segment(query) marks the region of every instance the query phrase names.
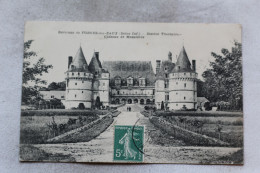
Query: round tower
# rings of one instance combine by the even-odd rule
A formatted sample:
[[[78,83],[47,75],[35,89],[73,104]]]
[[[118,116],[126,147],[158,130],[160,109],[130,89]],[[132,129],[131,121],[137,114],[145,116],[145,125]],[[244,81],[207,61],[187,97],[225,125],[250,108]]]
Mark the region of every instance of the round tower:
[[[99,57],[99,52],[94,52],[93,56],[89,64],[89,69],[92,74],[94,74],[93,85],[92,84],[93,95],[92,104],[95,104],[95,102],[98,96],[100,98],[100,102],[102,102],[103,106],[108,106],[109,104],[109,85],[110,75],[108,71],[103,69]]]
[[[189,60],[186,52],[184,47],[183,47],[179,55],[175,66],[169,77],[169,100],[168,105],[170,110],[193,109],[197,109],[197,75],[195,67],[195,62],[193,59],[193,68],[191,68],[191,64]]]
[[[73,60],[71,59],[73,58],[69,57],[68,71],[66,73],[67,77],[66,78],[66,98],[65,105],[66,109],[77,108],[91,108],[92,104],[92,86],[93,74],[89,71],[88,66],[81,47],[80,47],[78,51]]]

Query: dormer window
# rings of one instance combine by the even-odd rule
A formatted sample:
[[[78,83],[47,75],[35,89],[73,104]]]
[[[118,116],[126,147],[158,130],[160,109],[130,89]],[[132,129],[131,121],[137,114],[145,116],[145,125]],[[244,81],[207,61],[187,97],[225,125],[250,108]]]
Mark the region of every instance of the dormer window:
[[[132,77],[128,77],[127,80],[127,86],[133,86],[133,78]]]
[[[121,84],[121,78],[120,77],[116,77],[115,80],[115,84],[116,86],[120,86]]]
[[[139,78],[139,86],[146,86],[145,78]]]

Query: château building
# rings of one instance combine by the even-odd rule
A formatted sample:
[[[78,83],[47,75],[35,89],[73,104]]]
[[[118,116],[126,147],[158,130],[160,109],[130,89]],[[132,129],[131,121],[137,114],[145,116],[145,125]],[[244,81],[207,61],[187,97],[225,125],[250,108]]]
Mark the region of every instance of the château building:
[[[156,64],[156,70],[154,73],[151,61],[108,61],[100,62],[99,53],[95,51],[89,64],[89,66],[84,55],[81,46],[74,58],[70,56],[68,59],[68,69],[66,73],[66,92],[65,105],[66,109],[77,108],[81,104],[83,104],[85,108],[91,108],[95,103],[98,96],[104,107],[113,104],[120,104],[124,103],[131,104],[135,103],[140,104],[155,104],[159,110],[164,103],[164,107],[171,110],[188,109],[197,109],[197,90],[196,83],[197,77],[195,60],[193,60],[191,65],[184,47],[182,49],[177,59],[176,63],[172,63],[172,53],[169,52],[167,60],[162,61],[157,59]]]

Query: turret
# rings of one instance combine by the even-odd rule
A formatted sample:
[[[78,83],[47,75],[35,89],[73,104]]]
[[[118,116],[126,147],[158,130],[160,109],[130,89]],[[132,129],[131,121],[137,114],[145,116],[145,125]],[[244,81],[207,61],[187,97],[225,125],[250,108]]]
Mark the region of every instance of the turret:
[[[66,78],[66,98],[65,105],[66,109],[76,108],[80,107],[81,108],[91,108],[92,91],[92,82],[93,76],[90,72],[88,68],[88,65],[84,55],[81,46],[75,55],[74,59],[71,57],[68,58],[68,70],[66,73],[67,77]]]
[[[196,82],[197,76],[196,69],[195,60],[192,61],[192,69],[188,56],[184,47],[183,47],[178,57],[176,64],[174,68],[170,74],[169,85],[169,108],[174,110],[187,109],[196,109],[197,107],[197,91]]]
[[[93,96],[93,104],[94,104],[97,97],[99,97],[104,106],[108,105],[109,103],[109,85],[110,75],[108,71],[102,68],[102,65],[99,58],[99,52],[94,52],[92,58],[90,62],[89,67],[90,72],[94,75],[93,86],[92,84]]]

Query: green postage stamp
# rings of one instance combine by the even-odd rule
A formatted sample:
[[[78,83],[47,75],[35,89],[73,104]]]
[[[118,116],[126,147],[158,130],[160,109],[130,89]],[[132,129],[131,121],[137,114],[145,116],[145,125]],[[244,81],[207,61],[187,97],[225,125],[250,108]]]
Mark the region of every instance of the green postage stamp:
[[[137,162],[142,162],[143,160],[143,149],[144,127],[142,126],[122,126],[116,125],[115,127],[114,140],[114,161],[118,161]]]

